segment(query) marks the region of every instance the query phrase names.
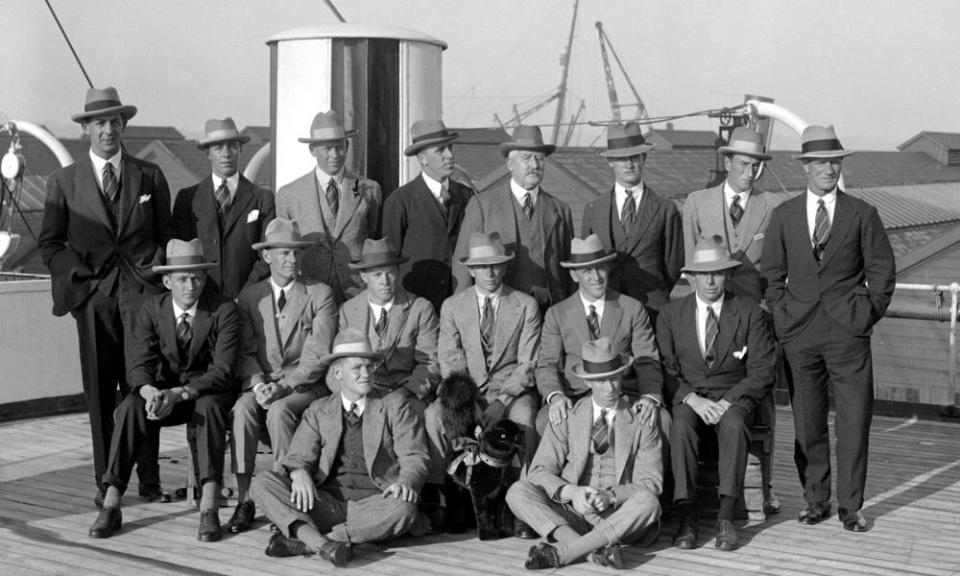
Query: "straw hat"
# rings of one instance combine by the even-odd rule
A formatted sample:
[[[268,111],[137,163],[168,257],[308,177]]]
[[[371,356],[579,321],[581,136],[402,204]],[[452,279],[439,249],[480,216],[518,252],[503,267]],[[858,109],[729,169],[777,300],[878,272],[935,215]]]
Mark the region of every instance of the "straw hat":
[[[375,360],[382,360],[382,354],[374,350],[368,340],[364,332],[356,328],[345,328],[339,332],[335,338],[331,352],[323,357],[321,363],[328,364],[339,358],[352,357],[367,358]]]
[[[469,239],[469,247],[467,256],[459,259],[461,263],[467,266],[485,266],[505,263],[510,261],[514,258],[514,254],[506,254],[501,238],[499,233],[494,232],[489,235],[477,232],[473,232]]]
[[[413,156],[426,148],[440,144],[450,142],[458,138],[458,132],[449,132],[442,121],[437,119],[424,119],[416,122],[411,126],[412,142],[403,152],[405,156]]]
[[[204,138],[198,141],[198,147],[202,149],[206,148],[214,144],[224,142],[238,142],[245,145],[251,138],[248,136],[240,134],[233,119],[230,116],[223,119],[210,119],[206,121],[204,131]]]
[[[616,259],[616,253],[612,252],[608,253],[604,248],[600,239],[596,234],[592,234],[584,239],[573,238],[571,245],[571,252],[570,261],[560,261],[561,267],[571,269],[593,266],[597,264],[610,261]]]
[[[276,218],[269,222],[264,233],[264,237],[263,241],[253,244],[252,249],[257,250],[273,248],[305,248],[313,245],[314,243],[304,239],[301,235],[298,223],[294,220],[289,220],[281,218]]]
[[[118,112],[126,122],[137,114],[137,107],[130,105],[122,105],[117,90],[113,87],[107,87],[102,89],[92,88],[88,89],[83,113],[72,115],[71,118],[74,122],[81,123],[93,118],[108,116]]]
[[[298,138],[299,142],[312,144],[316,143],[341,141],[356,135],[359,131],[355,130],[345,131],[339,112],[332,111],[320,112],[315,116],[311,125],[310,136],[305,138]]]
[[[379,240],[366,239],[363,245],[360,259],[349,262],[349,268],[356,270],[362,270],[399,264],[407,261],[409,259],[402,256],[397,252],[389,238],[385,237]]]
[[[851,155],[853,151],[844,150],[838,138],[832,125],[826,127],[811,125],[805,128],[801,136],[801,153],[792,155],[794,159],[812,159],[839,158]]]
[[[735,268],[741,265],[739,261],[731,259],[729,252],[720,236],[716,236],[697,245],[693,252],[691,261],[681,269],[683,273],[701,273],[718,272]]]
[[[764,152],[764,140],[762,135],[747,127],[739,127],[734,129],[730,137],[727,145],[718,148],[718,152],[722,154],[740,154],[766,161],[771,159],[772,156]]]
[[[544,143],[540,127],[536,126],[519,125],[515,128],[510,140],[500,144],[500,152],[503,157],[507,157],[511,151],[518,150],[524,150],[536,152],[541,152],[547,157],[555,151],[556,146]]]
[[[613,378],[622,374],[631,368],[633,361],[631,357],[625,354],[617,354],[613,349],[613,344],[610,338],[604,337],[593,341],[585,341],[582,345],[582,362],[575,365],[571,370],[575,375],[585,380],[596,380]]]
[[[600,155],[609,158],[620,158],[633,156],[645,153],[653,149],[654,145],[646,142],[639,125],[633,121],[623,125],[609,125],[607,131],[607,150],[599,152]]]
[[[184,241],[176,239],[171,239],[166,246],[166,265],[153,265],[152,270],[159,273],[167,273],[179,271],[205,270],[216,266],[216,262],[204,262],[201,243],[199,238],[188,241]]]

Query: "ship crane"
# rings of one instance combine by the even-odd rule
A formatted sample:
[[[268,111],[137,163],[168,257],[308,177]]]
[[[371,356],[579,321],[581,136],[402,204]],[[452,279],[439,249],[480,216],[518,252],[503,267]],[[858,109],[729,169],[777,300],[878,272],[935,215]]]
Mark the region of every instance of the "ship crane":
[[[595,25],[598,31],[602,59],[613,122],[618,123],[622,122],[621,108],[637,108],[632,119],[637,120],[649,120],[649,114],[636,88],[605,31],[601,22],[597,21]],[[625,79],[629,88],[635,99],[635,103],[620,104],[608,54],[608,48]]]

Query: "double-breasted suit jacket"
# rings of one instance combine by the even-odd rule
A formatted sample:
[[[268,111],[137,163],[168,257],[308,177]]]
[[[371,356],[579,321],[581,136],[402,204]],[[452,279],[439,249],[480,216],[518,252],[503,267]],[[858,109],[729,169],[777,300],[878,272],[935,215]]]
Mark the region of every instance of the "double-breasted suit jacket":
[[[733,270],[727,284],[727,289],[740,296],[750,298],[758,302],[762,299],[766,282],[762,276],[762,253],[767,230],[773,209],[785,200],[786,195],[752,189],[745,205],[744,212],[738,225],[734,227],[724,196],[724,183],[718,186],[693,192],[686,199],[683,208],[683,221],[684,243],[687,261],[691,260],[696,245],[715,236],[724,238],[732,258],[741,262],[741,266]]]
[[[427,299],[439,311],[444,299],[457,291],[452,274],[452,259],[466,205],[473,193],[469,188],[449,178],[448,188],[451,197],[445,215],[439,203],[425,183],[423,176],[419,175],[389,195],[384,203],[383,214],[383,236],[391,239],[394,246],[408,261],[400,265],[401,284],[405,290]]]
[[[320,191],[315,169],[306,174],[280,188],[277,195],[277,215],[282,218],[296,220],[304,237],[317,243],[302,252],[301,270],[304,275],[325,282],[333,289],[338,302],[342,302],[355,295],[362,289],[359,273],[349,268],[350,260],[360,259],[363,242],[368,238],[376,239],[380,237],[380,223],[382,196],[379,184],[371,180],[362,178],[345,171],[339,191],[339,206],[334,227],[327,226],[321,206],[326,206],[326,200],[319,197],[325,192]]]
[[[637,211],[634,225],[624,230],[617,212],[613,190],[586,205],[580,231],[584,238],[591,234],[597,234],[606,250],[617,252],[617,260],[611,268],[609,283],[610,287],[638,300],[654,314],[669,301],[669,296],[679,278],[684,259],[682,224],[681,216],[673,201],[662,199],[645,186]]]
[[[219,215],[214,193],[213,180],[210,176],[190,187],[182,189],[177,195],[173,211],[174,236],[182,240],[200,239],[203,249],[204,261],[216,262],[217,266],[208,272],[208,277],[225,297],[236,299],[243,287],[269,277],[269,268],[252,245],[262,239],[265,228],[276,216],[274,196],[270,191],[258,187],[241,175],[234,198],[222,220]]]

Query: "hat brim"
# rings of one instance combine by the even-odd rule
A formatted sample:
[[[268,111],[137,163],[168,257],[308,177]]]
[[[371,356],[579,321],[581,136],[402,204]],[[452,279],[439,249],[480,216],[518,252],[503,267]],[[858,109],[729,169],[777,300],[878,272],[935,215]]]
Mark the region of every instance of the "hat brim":
[[[545,144],[541,146],[534,146],[519,144],[511,142],[506,142],[501,144],[500,145],[500,152],[503,157],[507,157],[511,151],[518,150],[537,152],[540,152],[547,156],[551,155],[556,149],[555,145]]]
[[[612,371],[600,373],[588,373],[583,371],[583,363],[581,362],[573,366],[572,370],[573,374],[585,380],[595,380],[606,379],[621,375],[630,369],[633,365],[634,358],[625,354],[621,354],[618,356],[622,363],[621,367]]]
[[[610,150],[603,150],[598,152],[599,155],[608,158],[620,158],[633,156],[649,152],[656,147],[652,144],[643,144],[626,148]]]
[[[514,254],[499,256],[474,258],[464,257],[459,258],[460,263],[466,266],[486,266],[506,263],[514,259]]]
[[[743,264],[739,261],[726,259],[718,261],[697,263],[682,267],[680,272],[689,273],[700,273],[719,272],[733,269]]]
[[[735,154],[744,155],[764,161],[768,161],[772,159],[772,155],[743,150],[726,146],[721,146],[716,150],[721,154]]]
[[[617,258],[617,253],[610,253],[600,258],[585,262],[577,262],[561,261],[560,264],[562,268],[569,269],[574,269],[594,266],[594,265],[611,261]]]
[[[327,138],[315,139],[310,137],[304,138],[298,138],[297,140],[302,143],[314,144],[326,142],[339,142],[355,136],[358,134],[358,130],[354,129],[345,132],[343,138]]]
[[[265,241],[252,244],[252,249],[256,250],[276,248],[287,248],[291,249],[306,248],[314,245],[315,242],[308,241],[278,241],[272,242],[268,241]]]
[[[399,255],[398,257],[385,259],[377,261],[366,261],[362,260],[351,261],[348,265],[350,269],[361,271],[367,269],[389,266],[402,264],[410,259]]]
[[[334,361],[340,358],[352,357],[359,358],[366,358],[379,361],[383,359],[383,354],[376,352],[367,352],[345,351],[343,352],[331,353],[321,358],[321,363],[328,365]]]
[[[81,123],[94,118],[109,116],[118,113],[126,120],[133,118],[137,113],[138,110],[136,106],[128,105],[120,105],[99,110],[72,115],[71,120],[77,123]]]
[[[216,138],[208,140],[200,140],[197,145],[199,149],[204,149],[218,143],[227,142],[238,142],[242,144],[245,144],[251,140],[251,136],[238,135],[237,136],[221,138]]]
[[[402,153],[406,156],[414,156],[422,150],[429,147],[438,145],[439,144],[451,142],[459,137],[459,133],[453,132],[445,137],[423,140],[406,147]]]
[[[817,151],[798,154],[792,154],[792,159],[817,159],[840,158],[855,154],[855,151],[847,150],[829,150],[825,151]]]
[[[217,263],[198,263],[196,264],[170,265],[157,265],[152,267],[152,271],[159,273],[166,273],[180,271],[188,271],[205,270],[213,268],[217,266]]]

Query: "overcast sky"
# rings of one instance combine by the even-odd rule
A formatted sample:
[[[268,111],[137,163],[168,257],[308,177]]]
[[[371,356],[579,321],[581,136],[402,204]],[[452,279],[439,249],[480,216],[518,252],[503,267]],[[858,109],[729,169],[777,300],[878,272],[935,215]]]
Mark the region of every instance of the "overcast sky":
[[[606,121],[610,114],[594,22],[600,20],[653,117],[680,114],[741,103],[745,93],[767,95],[812,123],[835,124],[847,149],[891,149],[921,130],[960,131],[960,2],[949,0],[910,2],[887,0],[672,1],[666,0],[582,0],[572,55],[568,116],[585,100],[585,120]],[[291,28],[336,22],[323,0],[50,0],[96,86],[116,85],[124,102],[139,106],[138,125],[174,125],[190,137],[200,134],[205,118],[232,115],[241,126],[269,123],[269,52],[264,39]],[[570,0],[333,0],[348,22],[404,26],[435,36],[450,45],[443,55],[444,113],[447,126],[492,126],[495,112],[506,118],[515,102],[522,111],[556,89],[574,1]],[[68,118],[82,109],[86,84],[43,0],[2,0],[0,119],[28,120],[45,124],[61,135],[76,136],[79,132]],[[674,122],[678,128],[716,130],[716,120],[700,118]],[[799,141],[785,130],[777,130],[772,148],[794,148]],[[555,107],[549,105],[531,121],[552,124]],[[621,103],[631,100],[625,81],[615,72]],[[589,144],[593,137],[586,130],[576,136],[581,144]]]

